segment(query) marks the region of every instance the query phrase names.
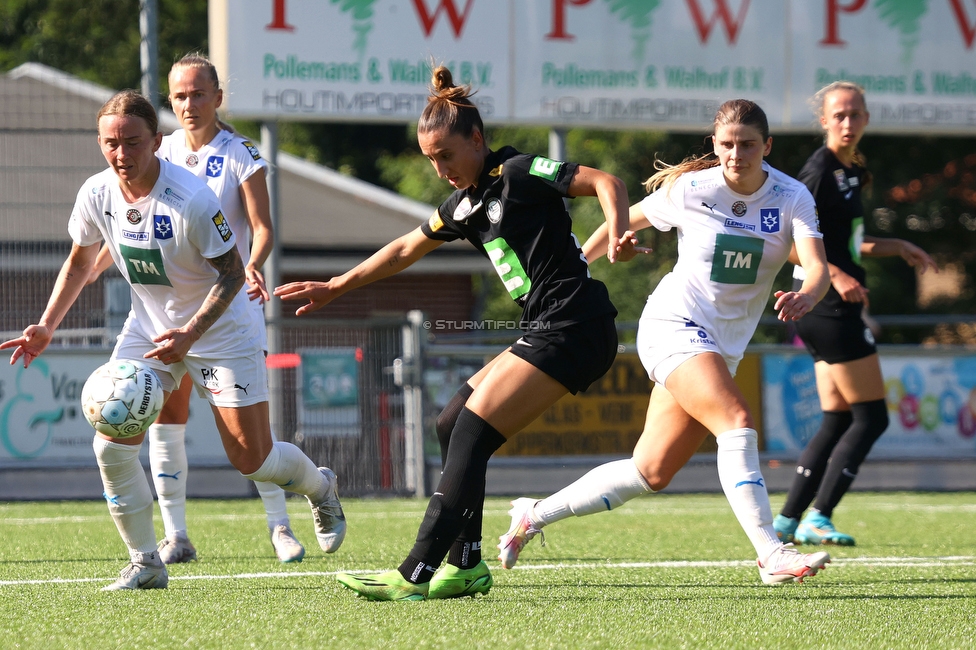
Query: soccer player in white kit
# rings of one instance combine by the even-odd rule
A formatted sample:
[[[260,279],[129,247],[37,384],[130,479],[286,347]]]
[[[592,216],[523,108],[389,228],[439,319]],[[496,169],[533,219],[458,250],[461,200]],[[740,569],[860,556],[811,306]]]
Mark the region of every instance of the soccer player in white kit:
[[[744,398],[732,378],[765,306],[775,277],[794,247],[809,275],[799,291],[775,292],[779,320],[798,320],[825,294],[829,280],[814,202],[806,187],[763,162],[772,144],[765,115],[759,106],[747,99],[724,102],[716,114],[712,139],[715,155],[691,158],[674,167],[657,163],[658,172],[646,184],[651,194],[630,210],[630,225],[634,231],[653,226],[662,231],[678,229],[678,261],[652,293],[640,319],[637,341],[640,358],[654,384],[644,430],[632,458],[604,464],[543,501],[525,498],[513,501],[511,529],[500,538],[500,558],[504,568],[512,568],[525,544],[546,525],[568,517],[610,510],[639,495],[664,489],[710,433],[716,436],[719,480],[736,516],[756,550],[760,575],[765,584],[797,581],[814,574],[830,560],[827,553],[802,554],[778,539],[759,461],[755,423]],[[588,260],[596,259],[608,239],[602,227],[582,247]]]
[[[267,342],[263,305],[270,298],[261,270],[274,245],[266,178],[267,163],[253,145],[218,121],[217,111],[223,100],[215,68],[209,60],[199,54],[189,54],[174,64],[169,73],[169,98],[182,128],[163,138],[157,156],[187,169],[206,182],[217,195],[222,211],[237,239],[237,246],[245,267],[246,287],[253,313],[260,324],[259,338],[267,354]],[[165,563],[185,562],[196,558],[196,551],[187,534],[186,513],[186,491],[188,468],[185,446],[186,423],[188,418],[191,382],[185,379],[179,389],[170,396],[159,418],[149,429],[151,469],[164,523],[165,536],[158,548]],[[306,551],[291,530],[284,490],[270,482],[257,482],[256,486],[265,508],[272,546],[281,562],[300,562]]]
[[[131,90],[114,95],[98,112],[98,143],[110,168],[88,179],[79,191],[68,225],[74,245],[57,279],[48,304],[38,323],[28,326],[21,337],[0,343],[0,349],[12,348],[11,365],[21,359],[26,368],[47,347],[56,329],[90,277],[102,240],[107,242],[112,258],[131,286],[133,305],[111,358],[144,359],[159,376],[167,399],[186,373],[208,397],[229,460],[246,478],[283,485],[309,499],[320,543],[337,549],[345,534],[345,521],[334,515],[340,511],[334,474],[316,466],[294,445],[273,441],[270,431],[266,367],[256,321],[243,291],[245,273],[232,231],[211,188],[190,173],[155,156],[161,140],[155,111],[146,99]],[[107,590],[166,588],[169,576],[157,550],[152,518],[152,496],[138,455],[145,434],[117,440],[97,432],[93,444],[110,513],[130,553],[130,562]]]

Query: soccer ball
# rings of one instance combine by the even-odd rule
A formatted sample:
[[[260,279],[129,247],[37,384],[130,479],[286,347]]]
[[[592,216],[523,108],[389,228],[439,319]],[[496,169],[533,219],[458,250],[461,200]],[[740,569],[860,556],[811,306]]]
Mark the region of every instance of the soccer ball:
[[[160,379],[150,367],[139,361],[119,359],[104,364],[93,372],[84,385],[81,396],[82,410],[87,420],[98,432],[113,438],[126,438],[141,434],[154,422],[162,407],[164,397]]]

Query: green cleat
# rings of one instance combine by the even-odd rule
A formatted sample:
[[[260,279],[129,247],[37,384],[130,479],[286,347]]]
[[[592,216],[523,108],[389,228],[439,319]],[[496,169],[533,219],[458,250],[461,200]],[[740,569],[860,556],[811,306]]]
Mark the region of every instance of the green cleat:
[[[851,546],[855,546],[855,539],[850,535],[837,531],[830,519],[815,510],[811,510],[800,523],[795,532],[794,538],[797,543],[801,544]]]
[[[461,569],[453,565],[447,564],[436,572],[430,583],[428,599],[443,599],[469,596],[473,597],[477,594],[488,594],[493,584],[493,579],[485,562],[481,561],[478,565],[470,569]]]
[[[799,522],[795,518],[786,517],[782,515],[777,515],[774,520],[773,525],[779,540],[784,543],[789,543],[794,541],[794,536]]]
[[[399,601],[403,600],[420,601],[427,599],[429,583],[413,584],[404,579],[396,569],[381,574],[356,576],[346,573],[338,573],[335,578],[344,586],[370,601]]]

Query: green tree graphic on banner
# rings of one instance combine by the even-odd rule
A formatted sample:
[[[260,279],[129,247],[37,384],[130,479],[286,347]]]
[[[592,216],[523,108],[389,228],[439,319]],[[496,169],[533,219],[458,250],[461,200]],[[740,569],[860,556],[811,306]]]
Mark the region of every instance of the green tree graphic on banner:
[[[652,23],[651,16],[660,4],[660,0],[604,0],[609,6],[611,12],[617,14],[621,20],[630,24],[631,28],[631,35],[634,45],[632,55],[638,64],[644,61],[647,42],[650,38],[650,30]]]
[[[332,4],[339,4],[341,12],[351,13],[353,21],[353,26],[356,36],[353,47],[359,54],[360,58],[364,56],[367,44],[367,36],[373,27],[373,6],[376,0],[331,0]]]
[[[919,44],[921,19],[927,11],[928,0],[875,0],[874,5],[880,16],[890,27],[900,32],[900,43],[902,47],[902,63],[906,65],[910,64],[913,58],[915,47]]]

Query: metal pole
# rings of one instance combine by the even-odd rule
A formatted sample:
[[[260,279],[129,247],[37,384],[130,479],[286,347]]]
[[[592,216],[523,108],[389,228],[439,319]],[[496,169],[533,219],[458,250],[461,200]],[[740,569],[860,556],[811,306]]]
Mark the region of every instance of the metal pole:
[[[548,157],[553,160],[562,161],[566,161],[566,139],[567,133],[566,129],[558,128],[554,128],[549,131],[549,148]]]
[[[140,16],[139,20],[140,36],[141,92],[151,103],[154,109],[158,112],[160,107],[159,94],[158,65],[158,55],[157,0],[139,0]]]
[[[398,364],[400,375],[398,383],[404,387],[404,456],[406,489],[414,491],[415,496],[426,497],[426,467],[423,436],[423,352],[424,338],[421,334],[424,315],[420,310],[411,310],[407,316],[408,323],[402,327],[403,347],[403,355]]]
[[[281,283],[280,264],[280,195],[278,165],[278,152],[279,148],[277,122],[262,122],[261,129],[261,146],[262,154],[268,163],[267,178],[270,208],[270,217],[273,234],[273,246],[264,266],[264,277],[270,293]],[[281,320],[281,300],[273,294],[270,300],[264,305],[268,339],[268,355],[282,353]],[[280,431],[283,425],[283,381],[281,368],[270,368],[268,377],[270,397],[270,415],[273,429]]]

